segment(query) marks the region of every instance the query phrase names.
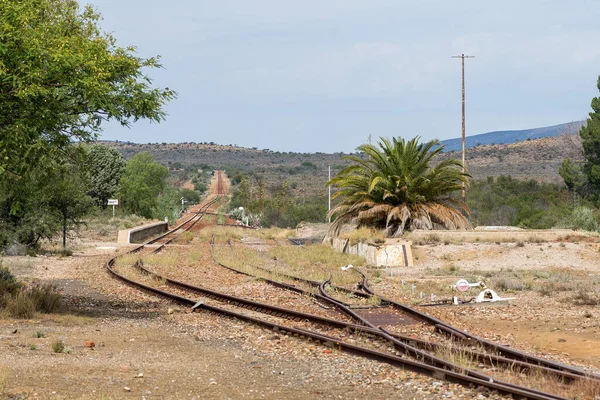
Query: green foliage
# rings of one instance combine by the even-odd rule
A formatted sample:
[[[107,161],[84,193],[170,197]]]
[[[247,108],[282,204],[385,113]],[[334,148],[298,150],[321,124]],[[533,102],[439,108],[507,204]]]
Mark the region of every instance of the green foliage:
[[[591,231],[598,231],[598,222],[594,216],[592,208],[581,206],[573,209],[570,219],[569,217],[565,222],[565,227],[576,230]]]
[[[171,225],[175,223],[180,214],[181,208],[180,197],[178,192],[172,188],[168,188],[156,197],[152,210],[152,217],[161,220],[167,218]]]
[[[117,46],[114,36],[102,32],[98,24],[101,17],[89,5],[82,10],[75,0],[25,0],[0,2],[2,21],[0,29],[0,176],[10,173],[21,175],[30,167],[37,166],[41,159],[51,158],[74,140],[86,141],[94,138],[101,129],[101,122],[114,119],[125,125],[144,117],[157,122],[165,116],[161,106],[176,95],[172,90],[152,88],[150,79],[143,73],[143,69],[161,67],[158,58],[141,58],[136,56],[133,47],[122,48]]]
[[[102,208],[106,208],[108,200],[116,194],[118,190],[118,186],[121,176],[124,172],[126,163],[121,154],[118,150],[102,145],[97,144],[90,147],[87,153],[86,171],[90,183],[90,187],[88,193]]]
[[[384,230],[387,236],[399,236],[407,229],[431,229],[441,227],[452,228],[467,228],[471,226],[459,210],[469,211],[462,201],[451,196],[464,185],[468,185],[468,174],[461,172],[462,165],[458,160],[452,159],[441,160],[435,167],[431,165],[431,159],[443,150],[436,139],[421,145],[417,137],[409,141],[396,137],[392,141],[381,138],[377,146],[366,144],[357,148],[367,156],[347,156],[343,158],[352,161],[351,165],[341,170],[328,184],[336,186],[339,190],[334,194],[334,198],[341,198],[342,202],[331,210],[330,215],[337,216],[332,226],[334,232],[338,232],[345,223],[356,222],[359,226],[372,227]]]
[[[589,117],[580,131],[585,158],[585,162],[583,166],[583,172],[587,178],[587,182],[589,186],[591,199],[597,203],[600,203],[600,97],[594,97],[591,102],[592,112],[589,113]],[[600,76],[597,83],[598,88],[600,91]]]
[[[88,211],[92,201],[86,194],[88,187],[86,176],[82,170],[84,163],[83,149],[79,146],[69,146],[53,158],[47,158],[28,169],[21,175],[7,175],[5,180],[0,180],[0,220],[2,224],[0,230],[7,232],[6,236],[33,249],[37,247],[40,239],[45,238],[52,238],[57,232],[62,230],[64,245],[66,241],[66,234],[69,229],[82,223],[82,218]]]
[[[287,203],[285,209],[276,201],[270,200],[266,201],[264,213],[261,223],[264,227],[276,226],[282,228],[295,228],[301,222],[324,222],[326,217],[327,209],[327,200],[323,197],[316,197],[300,201],[294,199]]]
[[[57,341],[52,344],[52,348],[55,353],[61,353],[65,350],[65,346],[63,341],[60,339],[57,340]]]
[[[182,188],[184,189],[180,189],[180,196],[184,198],[186,202],[190,203],[195,204],[199,203],[200,199],[200,194],[199,192],[195,190],[188,189]]]
[[[124,207],[128,212],[148,218],[152,218],[154,214],[153,210],[158,206],[157,201],[158,196],[166,188],[166,179],[168,175],[168,168],[155,161],[154,157],[150,153],[144,152],[137,154],[128,160],[124,173],[121,179],[121,199]]]
[[[10,271],[7,267],[2,266],[0,262],[0,305],[3,305],[3,300],[4,296],[13,294],[21,288],[21,284],[17,281],[15,277]]]
[[[514,179],[509,176],[501,176],[495,179],[491,176],[485,181],[473,182],[467,196],[467,202],[471,211],[471,222],[475,225],[519,226],[524,228],[545,229],[554,227],[561,224],[564,219],[570,216],[571,210],[570,194],[564,189],[555,184],[541,183],[534,180],[525,181]]]
[[[265,185],[265,180],[261,175],[239,173],[237,187],[234,188],[229,206],[232,214],[240,216],[238,210],[240,206],[245,208],[244,214],[249,217],[250,224],[266,227],[275,226],[284,228],[289,227],[295,227],[301,222],[324,222],[327,209],[327,201],[323,196],[299,197],[294,197],[291,191],[291,185],[286,180],[267,189]]]
[[[584,195],[586,190],[586,178],[583,172],[582,166],[576,164],[570,159],[564,159],[559,170],[559,174],[563,179],[567,187],[570,191],[575,192],[581,195]]]

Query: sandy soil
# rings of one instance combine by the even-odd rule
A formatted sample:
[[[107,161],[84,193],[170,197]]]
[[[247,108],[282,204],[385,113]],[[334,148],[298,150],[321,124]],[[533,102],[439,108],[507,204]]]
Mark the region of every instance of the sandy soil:
[[[33,398],[78,399],[162,398],[169,399],[246,399],[365,398],[384,399],[401,396],[405,399],[480,398],[485,396],[461,387],[408,373],[375,362],[325,350],[317,345],[204,312],[195,313],[124,285],[110,277],[103,266],[115,252],[127,249],[108,243],[87,243],[72,257],[3,257],[2,261],[22,279],[52,282],[61,288],[67,306],[63,313],[41,316],[25,321],[0,317],[0,398],[18,399]],[[489,281],[512,274],[526,280],[533,273],[533,285],[567,278],[570,284],[587,281],[597,290],[598,243],[555,243],[527,243],[521,247],[513,243],[415,246],[416,266],[387,272],[371,270],[373,288],[410,304],[416,300],[405,288],[414,283],[417,292],[436,293],[438,298],[452,294],[444,289],[462,276],[482,276]],[[505,306],[429,307],[426,311],[479,335],[561,361],[600,368],[600,308],[596,305],[575,305],[571,299],[574,289],[543,295],[534,290],[505,291],[500,294],[518,298]],[[59,338],[70,349],[70,353],[55,353],[51,347]],[[218,269],[203,264],[202,273],[219,273]]]

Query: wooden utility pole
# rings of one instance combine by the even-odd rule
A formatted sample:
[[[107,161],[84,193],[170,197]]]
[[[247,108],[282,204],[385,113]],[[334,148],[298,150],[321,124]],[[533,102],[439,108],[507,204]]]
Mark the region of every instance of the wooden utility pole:
[[[463,173],[466,172],[465,142],[465,66],[465,58],[475,58],[475,56],[471,56],[463,54],[455,56],[452,56],[452,58],[460,58],[462,62],[462,162],[463,166],[462,169]],[[466,202],[466,194],[465,185],[463,182],[462,187],[462,199],[465,204]]]

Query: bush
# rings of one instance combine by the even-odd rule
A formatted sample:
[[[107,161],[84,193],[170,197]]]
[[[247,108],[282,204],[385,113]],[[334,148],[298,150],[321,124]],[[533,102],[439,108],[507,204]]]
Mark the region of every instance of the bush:
[[[568,224],[570,228],[575,230],[592,231],[598,231],[598,223],[594,217],[592,209],[585,207],[581,206],[574,208],[572,213],[571,218]]]
[[[63,341],[59,339],[60,340],[58,340],[52,344],[52,348],[55,353],[61,353],[65,350],[65,346]]]
[[[35,312],[36,306],[34,300],[30,297],[23,291],[18,291],[16,294],[8,296],[6,302],[6,308],[10,316],[14,318],[24,319],[28,319],[33,317]]]
[[[52,313],[59,309],[61,305],[61,298],[55,286],[50,284],[42,284],[28,287],[25,292],[31,298],[35,305],[36,310],[43,313]]]
[[[15,277],[8,268],[4,267],[0,265],[0,300],[4,295],[8,294],[12,294],[16,292],[21,286],[17,281]]]

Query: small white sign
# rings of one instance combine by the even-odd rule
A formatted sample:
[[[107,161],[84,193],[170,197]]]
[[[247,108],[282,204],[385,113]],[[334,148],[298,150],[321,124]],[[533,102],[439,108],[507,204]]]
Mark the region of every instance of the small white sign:
[[[107,205],[118,205],[118,199],[108,199],[108,201]]]

